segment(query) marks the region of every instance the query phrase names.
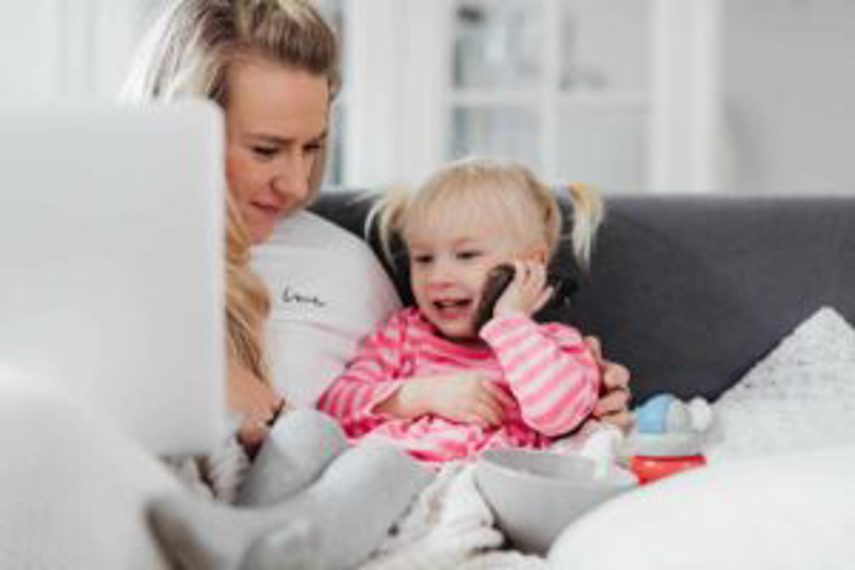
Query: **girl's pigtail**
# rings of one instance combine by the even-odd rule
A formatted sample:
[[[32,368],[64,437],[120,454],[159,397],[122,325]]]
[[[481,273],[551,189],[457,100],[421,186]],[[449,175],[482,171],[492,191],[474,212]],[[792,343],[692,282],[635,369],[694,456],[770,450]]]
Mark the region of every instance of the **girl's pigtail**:
[[[372,228],[377,225],[381,248],[385,257],[390,264],[394,264],[392,249],[392,242],[394,235],[402,230],[405,213],[408,207],[412,192],[407,187],[397,186],[388,189],[378,196],[366,219],[364,231],[365,235],[369,236]]]
[[[571,237],[575,256],[581,267],[588,268],[595,235],[603,218],[603,202],[599,192],[592,187],[584,184],[568,184],[567,189],[573,206],[572,227]]]

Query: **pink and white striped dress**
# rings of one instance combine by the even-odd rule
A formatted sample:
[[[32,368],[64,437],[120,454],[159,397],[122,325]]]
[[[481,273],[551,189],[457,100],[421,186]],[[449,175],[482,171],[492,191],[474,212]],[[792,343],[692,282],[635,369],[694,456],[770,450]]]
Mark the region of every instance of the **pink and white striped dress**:
[[[556,323],[540,325],[521,313],[494,318],[481,331],[482,345],[474,346],[459,344],[439,337],[435,329],[416,308],[408,308],[394,315],[374,333],[363,340],[361,347],[344,372],[319,399],[317,407],[339,420],[352,442],[369,436],[384,438],[402,447],[418,460],[427,463],[439,463],[456,459],[470,459],[487,449],[513,447],[539,449],[547,447],[553,439],[576,428],[589,416],[598,398],[601,379],[600,369],[591,351],[576,329]],[[430,414],[411,419],[403,419],[374,411],[375,406],[390,396],[399,386],[414,377],[454,372],[478,372],[494,382],[514,398],[515,407],[505,410],[505,423],[494,428],[452,421]]]

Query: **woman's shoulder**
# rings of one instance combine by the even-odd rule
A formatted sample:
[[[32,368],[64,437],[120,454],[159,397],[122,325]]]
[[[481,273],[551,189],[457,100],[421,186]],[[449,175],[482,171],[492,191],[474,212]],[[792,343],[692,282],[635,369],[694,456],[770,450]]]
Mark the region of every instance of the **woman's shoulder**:
[[[312,212],[303,210],[295,213],[280,221],[276,226],[271,236],[261,247],[311,248],[321,250],[344,250],[364,251],[371,253],[369,246],[360,238],[332,222]]]

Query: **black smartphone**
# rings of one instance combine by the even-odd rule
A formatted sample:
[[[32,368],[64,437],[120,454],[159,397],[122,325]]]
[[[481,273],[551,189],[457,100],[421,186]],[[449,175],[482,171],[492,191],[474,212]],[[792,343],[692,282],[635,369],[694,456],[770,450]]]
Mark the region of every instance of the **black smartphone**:
[[[514,267],[509,264],[500,264],[489,271],[487,276],[479,304],[475,311],[474,320],[474,327],[475,331],[479,331],[492,317],[495,306],[499,298],[506,289],[514,277],[515,271]]]
[[[473,318],[474,328],[477,332],[492,318],[496,303],[513,279],[515,272],[514,266],[508,264],[501,264],[489,270],[479,304]],[[547,276],[547,282],[554,290],[551,302],[569,303],[569,299],[578,287],[576,280],[572,277],[559,275],[550,272]]]

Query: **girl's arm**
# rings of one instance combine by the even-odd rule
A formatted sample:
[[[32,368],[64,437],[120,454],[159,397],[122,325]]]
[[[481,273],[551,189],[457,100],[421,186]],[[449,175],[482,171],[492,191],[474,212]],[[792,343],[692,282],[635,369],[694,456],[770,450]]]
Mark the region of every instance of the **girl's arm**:
[[[590,347],[575,329],[557,324],[539,325],[525,314],[517,312],[495,317],[481,329],[480,335],[492,348],[504,371],[511,390],[520,405],[523,421],[533,429],[549,437],[555,437],[568,432],[580,425],[592,412],[597,401],[601,382],[600,368]]]
[[[403,328],[405,324],[401,318],[394,316],[378,330],[363,340],[356,354],[345,370],[321,396],[316,404],[317,408],[337,419],[351,435],[357,435],[351,432],[362,424],[366,431],[389,416],[375,408],[396,392],[403,381],[400,376],[403,359]]]
[[[407,316],[405,312],[390,320],[388,324],[364,340],[356,356],[349,364],[347,369],[319,399],[317,408],[338,419],[350,436],[358,436],[391,419],[414,419],[429,413],[454,421],[479,424],[484,426],[499,425],[504,421],[504,406],[513,406],[510,397],[480,373],[464,372],[425,376],[409,376],[404,364],[408,326]]]

